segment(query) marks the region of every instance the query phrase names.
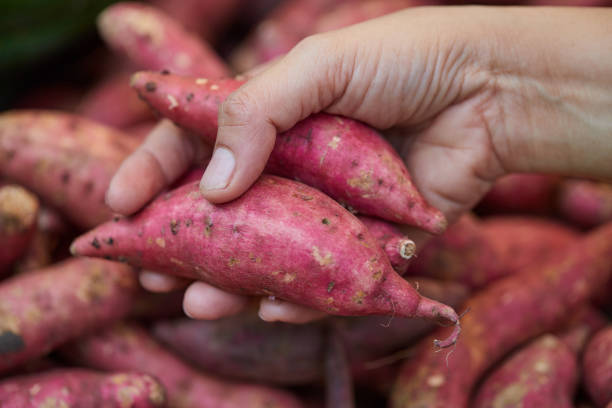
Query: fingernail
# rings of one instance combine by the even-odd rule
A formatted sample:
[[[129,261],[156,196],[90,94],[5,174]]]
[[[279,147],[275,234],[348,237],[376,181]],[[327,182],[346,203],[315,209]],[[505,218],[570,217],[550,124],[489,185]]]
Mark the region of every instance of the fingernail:
[[[200,188],[203,190],[211,190],[224,189],[228,185],[235,167],[235,159],[233,154],[228,148],[223,147],[216,148],[200,183]]]

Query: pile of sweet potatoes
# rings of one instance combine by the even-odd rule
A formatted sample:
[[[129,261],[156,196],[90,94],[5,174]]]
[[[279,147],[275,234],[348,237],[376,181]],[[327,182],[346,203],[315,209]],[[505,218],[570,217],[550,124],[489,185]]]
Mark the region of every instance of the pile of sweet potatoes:
[[[612,406],[612,184],[537,174],[510,175],[500,179],[475,209],[452,224],[419,193],[402,159],[385,133],[349,118],[322,113],[308,117],[279,135],[263,174],[244,195],[226,204],[211,204],[198,192],[203,163],[130,217],[117,216],[105,203],[106,190],[123,161],[141,145],[159,117],[167,118],[209,146],[216,142],[218,109],[226,97],[245,82],[244,71],[285,53],[306,36],[350,25],[409,7],[428,4],[423,0],[154,0],[146,3],[116,2],[98,16],[98,30],[104,47],[73,62],[82,70],[95,65],[89,81],[35,87],[0,115],[0,408],[56,407],[303,408],[310,407],[477,408]],[[263,322],[251,307],[235,316],[213,321],[187,319],[181,308],[183,291],[149,294],[138,283],[139,268],[206,282],[231,293],[252,297],[269,296],[325,312],[325,318],[303,325]],[[416,228],[428,233],[429,240],[411,234]]]

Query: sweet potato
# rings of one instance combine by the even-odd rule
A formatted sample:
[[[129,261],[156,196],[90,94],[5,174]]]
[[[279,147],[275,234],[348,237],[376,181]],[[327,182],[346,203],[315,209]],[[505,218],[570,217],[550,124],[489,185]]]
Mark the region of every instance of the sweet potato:
[[[143,69],[160,70],[166,69],[178,74],[195,75],[204,75],[215,78],[229,76],[229,70],[211,48],[197,37],[184,30],[180,23],[159,9],[148,5],[132,2],[121,2],[107,8],[98,16],[98,28],[103,38],[110,47],[124,55],[136,66]]]
[[[71,114],[49,111],[8,111],[0,115],[0,175],[12,179],[28,188],[52,206],[62,211],[64,215],[78,226],[89,228],[111,218],[111,212],[104,202],[104,196],[111,178],[125,157],[135,148],[136,144],[129,137],[118,131]]]
[[[391,314],[404,317],[440,318],[457,324],[455,332],[447,341],[437,342],[437,346],[448,346],[455,340],[459,330],[457,316],[452,308],[422,296],[393,270],[386,256],[362,223],[337,203],[319,191],[298,182],[264,174],[241,198],[222,205],[214,205],[205,200],[199,192],[199,182],[192,182],[162,195],[133,217],[106,223],[78,238],[70,247],[73,254],[118,259],[143,268],[205,281],[226,291],[246,295],[270,295],[336,315],[380,315]]]
[[[398,227],[386,221],[370,217],[363,216],[359,216],[360,221],[367,227],[369,231],[379,244],[380,248],[384,249],[394,269],[400,274],[404,274],[409,266],[410,260],[416,251],[416,244],[409,238],[400,231]]]
[[[580,227],[587,228],[591,228],[612,220],[612,185],[607,183],[582,180],[568,180],[562,183],[559,195],[558,202],[560,213],[564,218]]]
[[[551,212],[555,206],[556,195],[560,179],[556,176],[548,175],[526,173],[528,174],[511,174],[503,177],[496,181],[492,188],[481,201],[478,206],[478,210],[488,213],[510,212],[515,213],[545,214]]]
[[[516,346],[529,339],[552,330],[563,322],[569,312],[585,302],[597,288],[609,279],[612,272],[612,224],[607,224],[578,241],[559,256],[545,265],[524,268],[521,272],[494,283],[472,297],[464,306],[470,310],[462,319],[462,341],[458,342],[450,355],[435,352],[426,347],[430,340],[425,338],[414,359],[405,362],[396,382],[391,406],[395,408],[422,407],[466,407],[473,387],[485,370]],[[431,336],[436,337],[444,333],[444,328]]]
[[[470,216],[464,216],[447,230],[444,234],[429,241],[412,261],[408,268],[407,275],[423,276],[456,281],[474,288],[480,288],[495,280],[515,273],[526,266],[546,263],[553,257],[570,246],[578,237],[577,233],[566,226],[550,221],[533,217],[517,216],[500,216],[488,218],[482,221]]]
[[[355,400],[352,377],[346,349],[342,339],[333,329],[328,329],[325,353],[325,380],[326,408],[355,408]]]
[[[106,371],[136,371],[143,372],[158,378],[167,391],[168,405],[177,408],[187,407],[206,408],[296,408],[301,406],[297,400],[288,393],[267,387],[256,385],[229,383],[198,372],[163,348],[144,329],[132,324],[118,324],[112,327],[67,345],[62,350],[62,355],[73,363]]]
[[[26,190],[16,185],[5,185],[0,187],[0,277],[9,270],[9,267],[26,252],[35,232],[36,227],[37,213],[39,209],[38,199]]]
[[[612,402],[612,325],[598,332],[588,343],[585,350],[582,362],[584,377],[584,383],[588,392],[592,399],[598,407],[605,407]]]
[[[134,272],[128,266],[108,261],[87,259],[71,259],[44,269],[11,278],[0,283],[0,374],[24,362],[44,355],[62,343],[121,318],[129,312],[135,295],[139,288]]]
[[[377,131],[357,121],[327,114],[318,114],[309,117],[279,135],[266,167],[269,173],[296,179],[321,190],[360,213],[377,216],[394,222],[415,225],[433,233],[440,233],[446,226],[446,220],[440,212],[427,204],[415,187],[401,158]],[[202,136],[207,142],[214,143],[217,133],[217,121],[219,105],[231,92],[239,87],[242,82],[235,80],[222,80],[216,81],[147,72],[139,72],[132,77],[132,85],[153,108],[179,125]]]
[[[42,373],[10,378],[0,382],[0,405],[4,408],[32,408],[53,407],[70,408],[93,407],[118,408],[148,408],[165,406],[165,395],[162,386],[153,378],[147,375],[132,373],[123,373],[103,374],[88,370],[80,369],[58,369]]]
[[[204,370],[233,378],[281,384],[303,384],[322,378],[323,369],[324,339],[323,329],[319,323],[300,325],[263,322],[256,314],[244,314],[215,321],[196,321],[187,319],[159,322],[154,325],[154,335],[177,353]],[[333,318],[330,323],[336,328],[346,347],[353,370],[362,370],[365,363],[383,356],[402,348],[434,328],[432,322],[416,319],[377,317],[362,317]],[[462,286],[452,283],[442,283],[421,278],[418,282],[419,291],[424,295],[451,305],[458,305],[467,297],[467,291]]]

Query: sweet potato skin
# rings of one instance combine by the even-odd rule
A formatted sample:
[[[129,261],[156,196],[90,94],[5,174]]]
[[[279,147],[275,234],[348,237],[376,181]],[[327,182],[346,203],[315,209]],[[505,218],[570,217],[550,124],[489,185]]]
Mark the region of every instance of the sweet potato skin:
[[[365,225],[376,240],[381,248],[385,251],[394,269],[401,275],[405,273],[416,250],[416,245],[413,241],[400,231],[398,227],[389,222],[371,217],[359,216],[360,221]]]
[[[558,204],[560,213],[564,218],[578,226],[584,228],[591,228],[612,220],[612,185],[607,183],[582,180],[567,180],[562,184],[559,195]]]
[[[34,236],[37,223],[37,215],[39,208],[39,204],[37,198],[26,190],[16,185],[0,185],[0,278],[5,273],[9,271],[9,267],[27,251],[28,247]]]
[[[554,335],[544,335],[518,350],[505,361],[488,377],[478,391],[472,406],[476,408],[511,407],[520,406],[526,408],[553,407],[564,408],[572,408],[574,391],[577,381],[577,364],[576,357],[570,348]]]
[[[479,210],[489,213],[509,212],[516,213],[545,214],[551,212],[555,206],[556,195],[560,179],[558,176],[528,173],[522,174],[509,174],[496,181],[492,188],[481,201],[478,206]]]
[[[3,408],[28,408],[55,407],[74,408],[81,407],[152,408],[165,406],[165,394],[161,385],[153,378],[147,375],[132,373],[125,373],[103,374],[88,370],[80,369],[58,369],[38,374],[9,378],[0,382],[0,403]]]
[[[0,373],[5,372],[27,361],[44,355],[64,342],[119,319],[129,312],[134,298],[139,288],[134,272],[128,266],[103,260],[81,259],[70,259],[47,268],[11,278],[0,283]]]
[[[114,49],[126,56],[135,65],[144,69],[161,70],[166,69],[179,74],[204,75],[215,78],[229,76],[230,72],[225,65],[209,46],[195,36],[185,31],[179,23],[161,10],[149,5],[132,2],[122,2],[111,6],[101,13],[98,19],[98,28],[105,41]]]
[[[598,407],[605,407],[612,402],[612,326],[609,326],[601,330],[590,340],[586,347],[582,362],[584,377],[584,383],[589,394]]]
[[[297,408],[301,407],[298,401],[286,392],[263,386],[246,384],[236,384],[220,380],[196,371],[159,345],[145,330],[134,324],[118,324],[79,340],[62,348],[62,354],[71,362],[88,367],[108,371],[137,371],[149,374],[160,380],[167,392],[168,405],[177,408]]]
[[[446,228],[446,220],[440,212],[427,204],[414,185],[401,158],[379,133],[367,125],[347,118],[320,113],[309,117],[296,124],[293,128],[278,135],[265,172],[298,180],[319,189],[360,213],[372,215],[398,223],[414,225],[433,233],[439,233]],[[211,80],[173,75],[165,75],[149,72],[139,72],[132,77],[132,85],[152,108],[188,130],[198,134],[211,144],[216,140],[218,108],[224,99],[243,82],[235,80]]]
[[[325,406],[328,408],[355,408],[355,399],[353,381],[345,345],[342,337],[337,334],[335,330],[332,328],[327,331],[325,353]]]
[[[415,358],[405,363],[396,382],[392,398],[392,408],[422,407],[466,407],[471,389],[484,371],[515,346],[528,339],[553,329],[562,323],[567,314],[592,296],[596,289],[609,279],[612,268],[612,224],[607,224],[583,238],[557,258],[544,265],[538,265],[494,283],[475,295],[463,306],[470,310],[462,319],[462,336],[447,359],[444,353],[436,353],[424,346],[429,340],[425,339]]]
[[[111,218],[111,212],[104,202],[104,196],[110,180],[123,160],[137,145],[121,132],[71,114],[51,111],[29,111],[8,111],[0,114],[0,175],[17,182],[34,192],[46,202],[59,210],[77,226],[89,228]]]

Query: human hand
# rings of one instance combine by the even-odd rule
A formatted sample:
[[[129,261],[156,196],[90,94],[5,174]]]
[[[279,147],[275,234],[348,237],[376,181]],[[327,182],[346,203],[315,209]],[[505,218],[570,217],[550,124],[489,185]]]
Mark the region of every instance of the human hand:
[[[565,44],[554,28],[565,20],[581,30],[593,30],[593,15],[587,15],[582,24],[575,11],[480,8],[423,8],[405,11],[341,30],[308,38],[286,56],[264,68],[225,101],[219,114],[219,128],[215,153],[201,182],[203,194],[211,201],[221,203],[235,198],[244,192],[260,174],[272,149],[277,132],[285,130],[312,113],[323,111],[355,118],[378,128],[400,127],[404,135],[401,152],[415,183],[427,201],[442,211],[451,222],[477,202],[496,178],[508,172],[525,171],[567,172],[578,175],[612,175],[606,149],[596,136],[610,128],[585,119],[580,110],[599,113],[610,94],[592,91],[588,69],[572,70],[573,57],[567,62],[555,48],[543,59],[542,53],[552,36],[562,49],[574,39],[569,35]],[[126,161],[113,180],[108,195],[108,204],[116,211],[127,214],[135,211],[176,178],[194,161],[200,162],[206,149],[198,139],[186,136],[166,123],[151,135],[148,141]],[[213,318],[235,313],[247,305],[248,299],[221,291],[202,282],[190,285],[185,296],[185,309],[192,317]],[[302,322],[322,315],[297,305],[262,299],[259,312],[263,319]],[[147,272],[141,275],[142,284],[152,290],[168,290],[187,283],[174,278]],[[575,121],[567,120],[567,106],[560,104],[570,94]],[[591,138],[575,138],[589,131]],[[569,76],[574,83],[564,85]]]

